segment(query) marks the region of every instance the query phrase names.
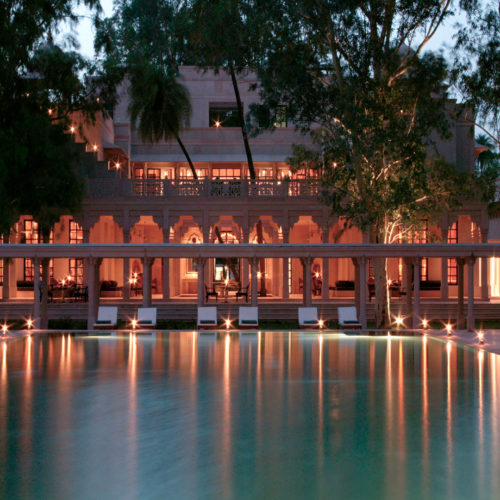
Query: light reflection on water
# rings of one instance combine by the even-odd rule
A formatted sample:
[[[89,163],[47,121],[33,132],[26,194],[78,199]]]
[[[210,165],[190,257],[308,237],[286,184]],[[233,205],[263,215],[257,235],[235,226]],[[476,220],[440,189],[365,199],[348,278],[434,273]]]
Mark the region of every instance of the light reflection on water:
[[[97,498],[451,498],[497,498],[500,487],[499,385],[500,356],[462,348],[453,343],[423,338],[355,338],[323,334],[275,333],[200,335],[194,332],[106,337],[51,336],[43,339],[26,339],[2,345],[0,353],[0,498],[92,499]]]

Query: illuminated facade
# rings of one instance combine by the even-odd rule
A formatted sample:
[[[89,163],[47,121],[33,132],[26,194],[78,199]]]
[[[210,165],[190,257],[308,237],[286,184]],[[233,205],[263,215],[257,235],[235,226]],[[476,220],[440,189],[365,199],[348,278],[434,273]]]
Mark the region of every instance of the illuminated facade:
[[[227,245],[242,243],[362,243],[368,241],[357,228],[345,229],[343,222],[318,200],[319,189],[314,172],[302,171],[292,174],[286,163],[294,143],[308,144],[308,137],[297,133],[287,121],[285,108],[276,118],[275,130],[249,139],[258,180],[250,182],[241,131],[237,126],[237,109],[230,78],[223,73],[199,72],[193,67],[182,68],[182,80],[190,94],[193,111],[181,136],[195,166],[199,180],[193,180],[189,165],[176,141],[144,144],[130,123],[126,89],[111,117],[98,119],[92,126],[84,125],[82,134],[77,119],[72,127],[76,142],[87,148],[81,173],[86,176],[87,190],[82,213],[74,217],[66,216],[53,228],[53,243],[217,243]],[[414,242],[480,243],[488,241],[489,220],[483,203],[466,204],[458,212],[445,214],[437,226],[430,226],[414,237]],[[192,258],[156,259],[146,264],[151,267],[152,298],[158,300],[198,300],[198,263]],[[300,300],[304,292],[304,279],[309,280],[301,258],[281,258],[277,255],[259,262],[259,290],[261,299]],[[349,258],[323,258],[313,258],[306,268],[310,272],[312,300],[352,299],[357,265]],[[109,258],[100,263],[99,285],[103,299],[128,301],[141,298],[144,260]],[[229,299],[234,301],[234,291],[247,292],[250,281],[250,265],[247,259],[209,258],[203,270],[206,292],[217,292],[220,301],[229,290]],[[457,260],[444,258],[421,259],[422,299],[457,297]],[[438,149],[445,159],[463,170],[472,170],[474,162],[474,143],[469,123],[457,122],[451,140],[438,142]],[[3,298],[26,299],[32,296],[33,264],[27,259],[14,259],[3,269]],[[54,259],[51,265],[51,281],[56,284],[69,279],[84,287],[88,272],[84,259]],[[475,265],[475,297],[485,300],[500,291],[488,285],[488,272],[499,273],[495,259],[479,259]],[[36,222],[26,215],[15,225],[10,243],[37,243]],[[404,293],[406,265],[403,258],[392,258],[388,265],[394,299]],[[258,96],[248,87],[257,81],[251,73],[240,78],[239,85],[245,113]]]

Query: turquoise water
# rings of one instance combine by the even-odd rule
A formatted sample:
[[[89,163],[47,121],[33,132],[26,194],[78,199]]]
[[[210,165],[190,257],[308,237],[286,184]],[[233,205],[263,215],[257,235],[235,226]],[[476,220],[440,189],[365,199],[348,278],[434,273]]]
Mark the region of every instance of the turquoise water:
[[[298,498],[371,499],[498,499],[500,495],[500,356],[461,348],[455,344],[424,338],[359,338],[329,335],[286,333],[199,335],[191,332],[173,332],[146,336],[102,337],[53,336],[41,339],[27,339],[0,345],[0,498],[5,499],[185,499],[291,499]]]

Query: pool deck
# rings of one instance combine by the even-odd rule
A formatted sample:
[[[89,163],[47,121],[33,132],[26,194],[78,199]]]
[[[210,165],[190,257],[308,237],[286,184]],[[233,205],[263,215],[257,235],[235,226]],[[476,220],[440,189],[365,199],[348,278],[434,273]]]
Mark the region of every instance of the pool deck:
[[[453,331],[452,335],[447,335],[445,330],[425,330],[416,331],[412,330],[390,330],[392,336],[411,336],[420,335],[424,333],[430,337],[437,338],[444,340],[450,340],[462,345],[500,355],[500,329],[484,329],[484,344],[480,344],[476,333],[465,330],[461,330]],[[67,329],[63,330],[12,330],[3,335],[0,332],[0,341],[8,342],[31,335],[44,335],[48,333],[68,333]],[[381,335],[387,335],[388,330],[370,330],[368,334]],[[353,331],[347,333],[350,335],[367,335],[365,331]],[[298,332],[315,334],[319,334],[318,330],[311,331],[305,330],[297,330]],[[339,330],[323,330],[323,333],[344,333]],[[72,330],[73,333],[88,333],[88,330]],[[151,329],[143,332],[151,333]],[[123,330],[123,332],[130,332],[130,330]],[[141,333],[140,330],[135,333]]]

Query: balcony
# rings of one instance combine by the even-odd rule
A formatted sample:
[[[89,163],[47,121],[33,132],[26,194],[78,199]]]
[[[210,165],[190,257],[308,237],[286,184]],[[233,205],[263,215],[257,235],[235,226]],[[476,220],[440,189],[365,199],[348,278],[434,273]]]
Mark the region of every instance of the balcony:
[[[210,179],[200,180],[167,179],[159,180],[105,179],[87,179],[87,197],[92,199],[111,198],[157,199],[162,198],[206,198],[227,199],[250,198],[317,198],[320,194],[320,186],[318,181],[311,179],[282,181],[273,179],[267,180],[251,180],[247,179],[219,180]]]

